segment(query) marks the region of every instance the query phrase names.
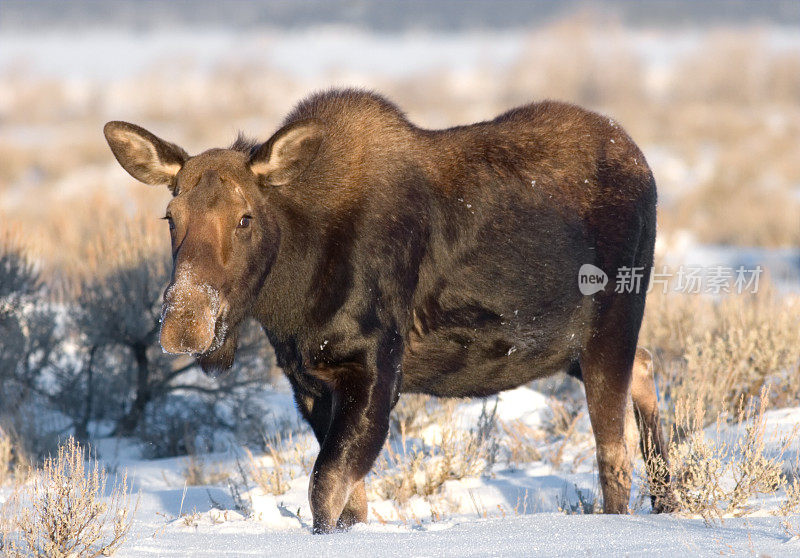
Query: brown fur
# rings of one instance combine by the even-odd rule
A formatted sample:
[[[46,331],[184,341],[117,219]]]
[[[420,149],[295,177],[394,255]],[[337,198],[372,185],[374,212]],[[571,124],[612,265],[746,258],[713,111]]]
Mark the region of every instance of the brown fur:
[[[646,452],[662,453],[653,385],[646,374],[632,377],[645,293],[615,293],[613,280],[621,267],[642,266],[647,285],[655,237],[655,182],[641,152],[623,130],[611,120],[573,105],[547,101],[514,109],[490,121],[442,130],[427,130],[414,126],[397,107],[380,96],[355,90],[336,90],[314,95],[297,105],[271,139],[260,144],[240,138],[229,150],[210,150],[193,157],[130,123],[108,123],[105,132],[116,158],[130,173],[148,183],[166,183],[176,195],[168,207],[176,271],[166,296],[162,342],[166,349],[196,353],[205,370],[225,369],[233,362],[238,324],[248,315],[260,321],[295,392],[297,404],[322,444],[309,487],[315,531],[323,532],[367,518],[363,482],[387,435],[390,411],[401,391],[448,396],[484,396],[566,369],[585,381],[606,512],[626,513],[630,487],[630,459],[624,441],[626,400],[632,389]],[[577,287],[578,268],[586,262],[603,269],[612,280],[605,290],[583,297]]]

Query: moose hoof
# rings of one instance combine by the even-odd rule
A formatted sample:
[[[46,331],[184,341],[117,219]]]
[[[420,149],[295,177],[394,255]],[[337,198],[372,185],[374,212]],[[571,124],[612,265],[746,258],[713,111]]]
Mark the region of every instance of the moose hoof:
[[[348,530],[354,525],[358,523],[366,523],[366,520],[359,517],[354,513],[351,510],[345,509],[341,515],[338,521],[336,526],[338,530]]]

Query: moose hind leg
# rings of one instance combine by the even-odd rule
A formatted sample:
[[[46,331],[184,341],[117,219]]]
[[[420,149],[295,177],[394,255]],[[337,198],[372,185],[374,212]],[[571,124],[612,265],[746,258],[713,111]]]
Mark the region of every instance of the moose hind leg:
[[[673,511],[675,506],[671,488],[667,453],[660,422],[657,394],[653,369],[653,361],[649,351],[640,347],[636,353],[631,382],[631,393],[634,413],[640,436],[640,444],[651,491],[651,503],[654,514]]]
[[[604,513],[627,514],[630,495],[632,465],[625,437],[625,418],[635,346],[631,349],[620,345],[618,330],[610,334],[601,330],[588,344],[581,357],[581,366],[591,424],[594,432],[600,481],[604,500]]]

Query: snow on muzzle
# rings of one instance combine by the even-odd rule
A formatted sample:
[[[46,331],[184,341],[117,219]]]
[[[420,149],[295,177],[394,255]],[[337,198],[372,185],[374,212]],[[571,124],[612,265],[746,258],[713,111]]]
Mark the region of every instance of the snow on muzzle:
[[[210,285],[195,280],[192,273],[184,272],[165,290],[161,319],[160,344],[165,352],[175,354],[187,354],[198,355],[207,353],[218,347],[223,339],[225,327],[222,317],[221,298],[219,292]]]

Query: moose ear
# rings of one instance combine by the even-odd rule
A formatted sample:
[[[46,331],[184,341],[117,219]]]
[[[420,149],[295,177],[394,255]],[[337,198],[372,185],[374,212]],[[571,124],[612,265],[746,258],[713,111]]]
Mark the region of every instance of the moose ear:
[[[314,159],[318,152],[324,135],[324,129],[322,123],[315,119],[307,119],[291,123],[286,125],[279,130],[266,142],[256,149],[249,161],[250,168],[255,174],[266,177],[268,183],[275,185],[282,185],[290,182],[300,176]]]
[[[154,185],[169,184],[189,157],[185,151],[176,145],[162,140],[141,127],[129,123],[117,121],[107,122],[104,128],[104,134],[113,154],[123,168],[136,179],[144,183]]]

